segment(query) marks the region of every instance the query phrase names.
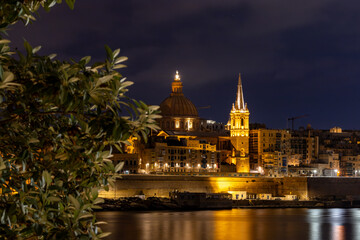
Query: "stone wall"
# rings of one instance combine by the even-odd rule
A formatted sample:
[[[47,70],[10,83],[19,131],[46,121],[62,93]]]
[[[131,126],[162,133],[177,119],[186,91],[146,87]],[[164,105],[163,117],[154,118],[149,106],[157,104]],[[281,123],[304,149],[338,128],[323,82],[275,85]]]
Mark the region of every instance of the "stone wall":
[[[321,199],[342,199],[351,198],[355,200],[360,199],[360,178],[335,177],[312,177],[307,179],[308,181],[308,194],[310,199],[320,198]]]
[[[107,198],[130,197],[136,195],[143,194],[147,197],[151,196],[164,197],[168,197],[170,191],[179,191],[215,193],[233,191],[245,191],[249,193],[270,193],[274,196],[278,196],[286,194],[294,194],[306,196],[306,193],[303,193],[306,188],[306,180],[298,182],[297,181],[285,180],[283,178],[251,177],[222,177],[200,176],[167,176],[145,175],[123,175],[122,178],[116,181],[116,188],[109,191],[102,191],[100,195],[103,197]],[[295,189],[301,189],[301,191],[293,190]]]
[[[106,198],[110,198],[129,197],[141,194],[145,194],[146,198],[154,196],[161,197],[169,197],[169,192],[178,191],[215,193],[233,191],[245,191],[249,193],[259,194],[269,193],[273,196],[296,195],[302,200],[306,200],[318,198],[345,198],[350,196],[354,199],[360,199],[360,178],[345,178],[335,177],[331,178],[327,177],[318,178],[314,177],[285,177],[281,178],[259,177],[225,177],[203,176],[193,176],[139,175],[124,175],[116,181],[116,188],[101,192],[100,196]]]

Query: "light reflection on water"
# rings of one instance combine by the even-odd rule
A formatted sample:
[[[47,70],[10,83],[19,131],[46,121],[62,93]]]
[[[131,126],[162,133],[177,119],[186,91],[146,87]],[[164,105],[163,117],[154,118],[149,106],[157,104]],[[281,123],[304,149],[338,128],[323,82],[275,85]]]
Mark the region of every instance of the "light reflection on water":
[[[337,240],[354,239],[360,239],[360,209],[235,209],[231,210],[201,211],[173,212],[160,211],[152,212],[101,212],[97,213],[99,220],[107,221],[109,225],[102,225],[103,230],[114,233],[108,239],[155,240],[184,240],[197,240],[201,239],[218,240],[225,240],[240,239],[247,240],[270,239],[308,239],[312,240],[325,239]]]

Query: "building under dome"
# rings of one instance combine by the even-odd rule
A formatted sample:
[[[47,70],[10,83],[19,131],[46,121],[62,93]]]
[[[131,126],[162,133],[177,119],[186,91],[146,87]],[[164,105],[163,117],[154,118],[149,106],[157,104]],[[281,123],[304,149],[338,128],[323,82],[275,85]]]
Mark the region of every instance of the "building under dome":
[[[200,124],[200,119],[198,115],[198,111],[194,105],[189,99],[185,97],[182,91],[183,86],[178,72],[177,70],[173,83],[172,81],[172,91],[169,97],[166,98],[160,105],[161,115],[164,117],[158,120],[160,126],[162,130],[181,131],[198,131]]]

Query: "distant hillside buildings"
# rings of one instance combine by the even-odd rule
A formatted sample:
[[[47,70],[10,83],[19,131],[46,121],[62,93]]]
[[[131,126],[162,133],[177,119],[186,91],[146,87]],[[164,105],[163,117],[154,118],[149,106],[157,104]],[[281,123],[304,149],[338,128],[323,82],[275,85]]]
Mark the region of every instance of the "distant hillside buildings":
[[[338,126],[329,130],[315,130],[309,127],[294,131],[282,129],[267,129],[261,124],[249,124],[250,112],[244,99],[241,77],[239,76],[235,102],[231,109],[228,124],[224,124],[200,118],[197,109],[191,101],[185,97],[182,90],[183,86],[178,72],[176,72],[170,95],[159,105],[163,116],[158,122],[162,130],[152,135],[146,144],[135,139],[130,139],[131,145],[124,149],[126,154],[114,153],[115,162],[124,161],[124,173],[131,173],[179,174],[194,173],[218,174],[233,173],[240,173],[273,176],[360,176],[360,131],[343,131]]]

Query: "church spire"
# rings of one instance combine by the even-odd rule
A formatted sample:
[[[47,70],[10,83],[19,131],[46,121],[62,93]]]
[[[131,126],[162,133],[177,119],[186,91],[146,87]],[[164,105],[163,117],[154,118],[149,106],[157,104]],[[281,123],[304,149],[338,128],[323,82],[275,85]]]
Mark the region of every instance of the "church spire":
[[[237,91],[237,95],[235,105],[235,109],[238,110],[245,110],[246,108],[245,109],[245,104],[244,100],[242,84],[241,79],[241,74],[239,73],[238,87]]]

